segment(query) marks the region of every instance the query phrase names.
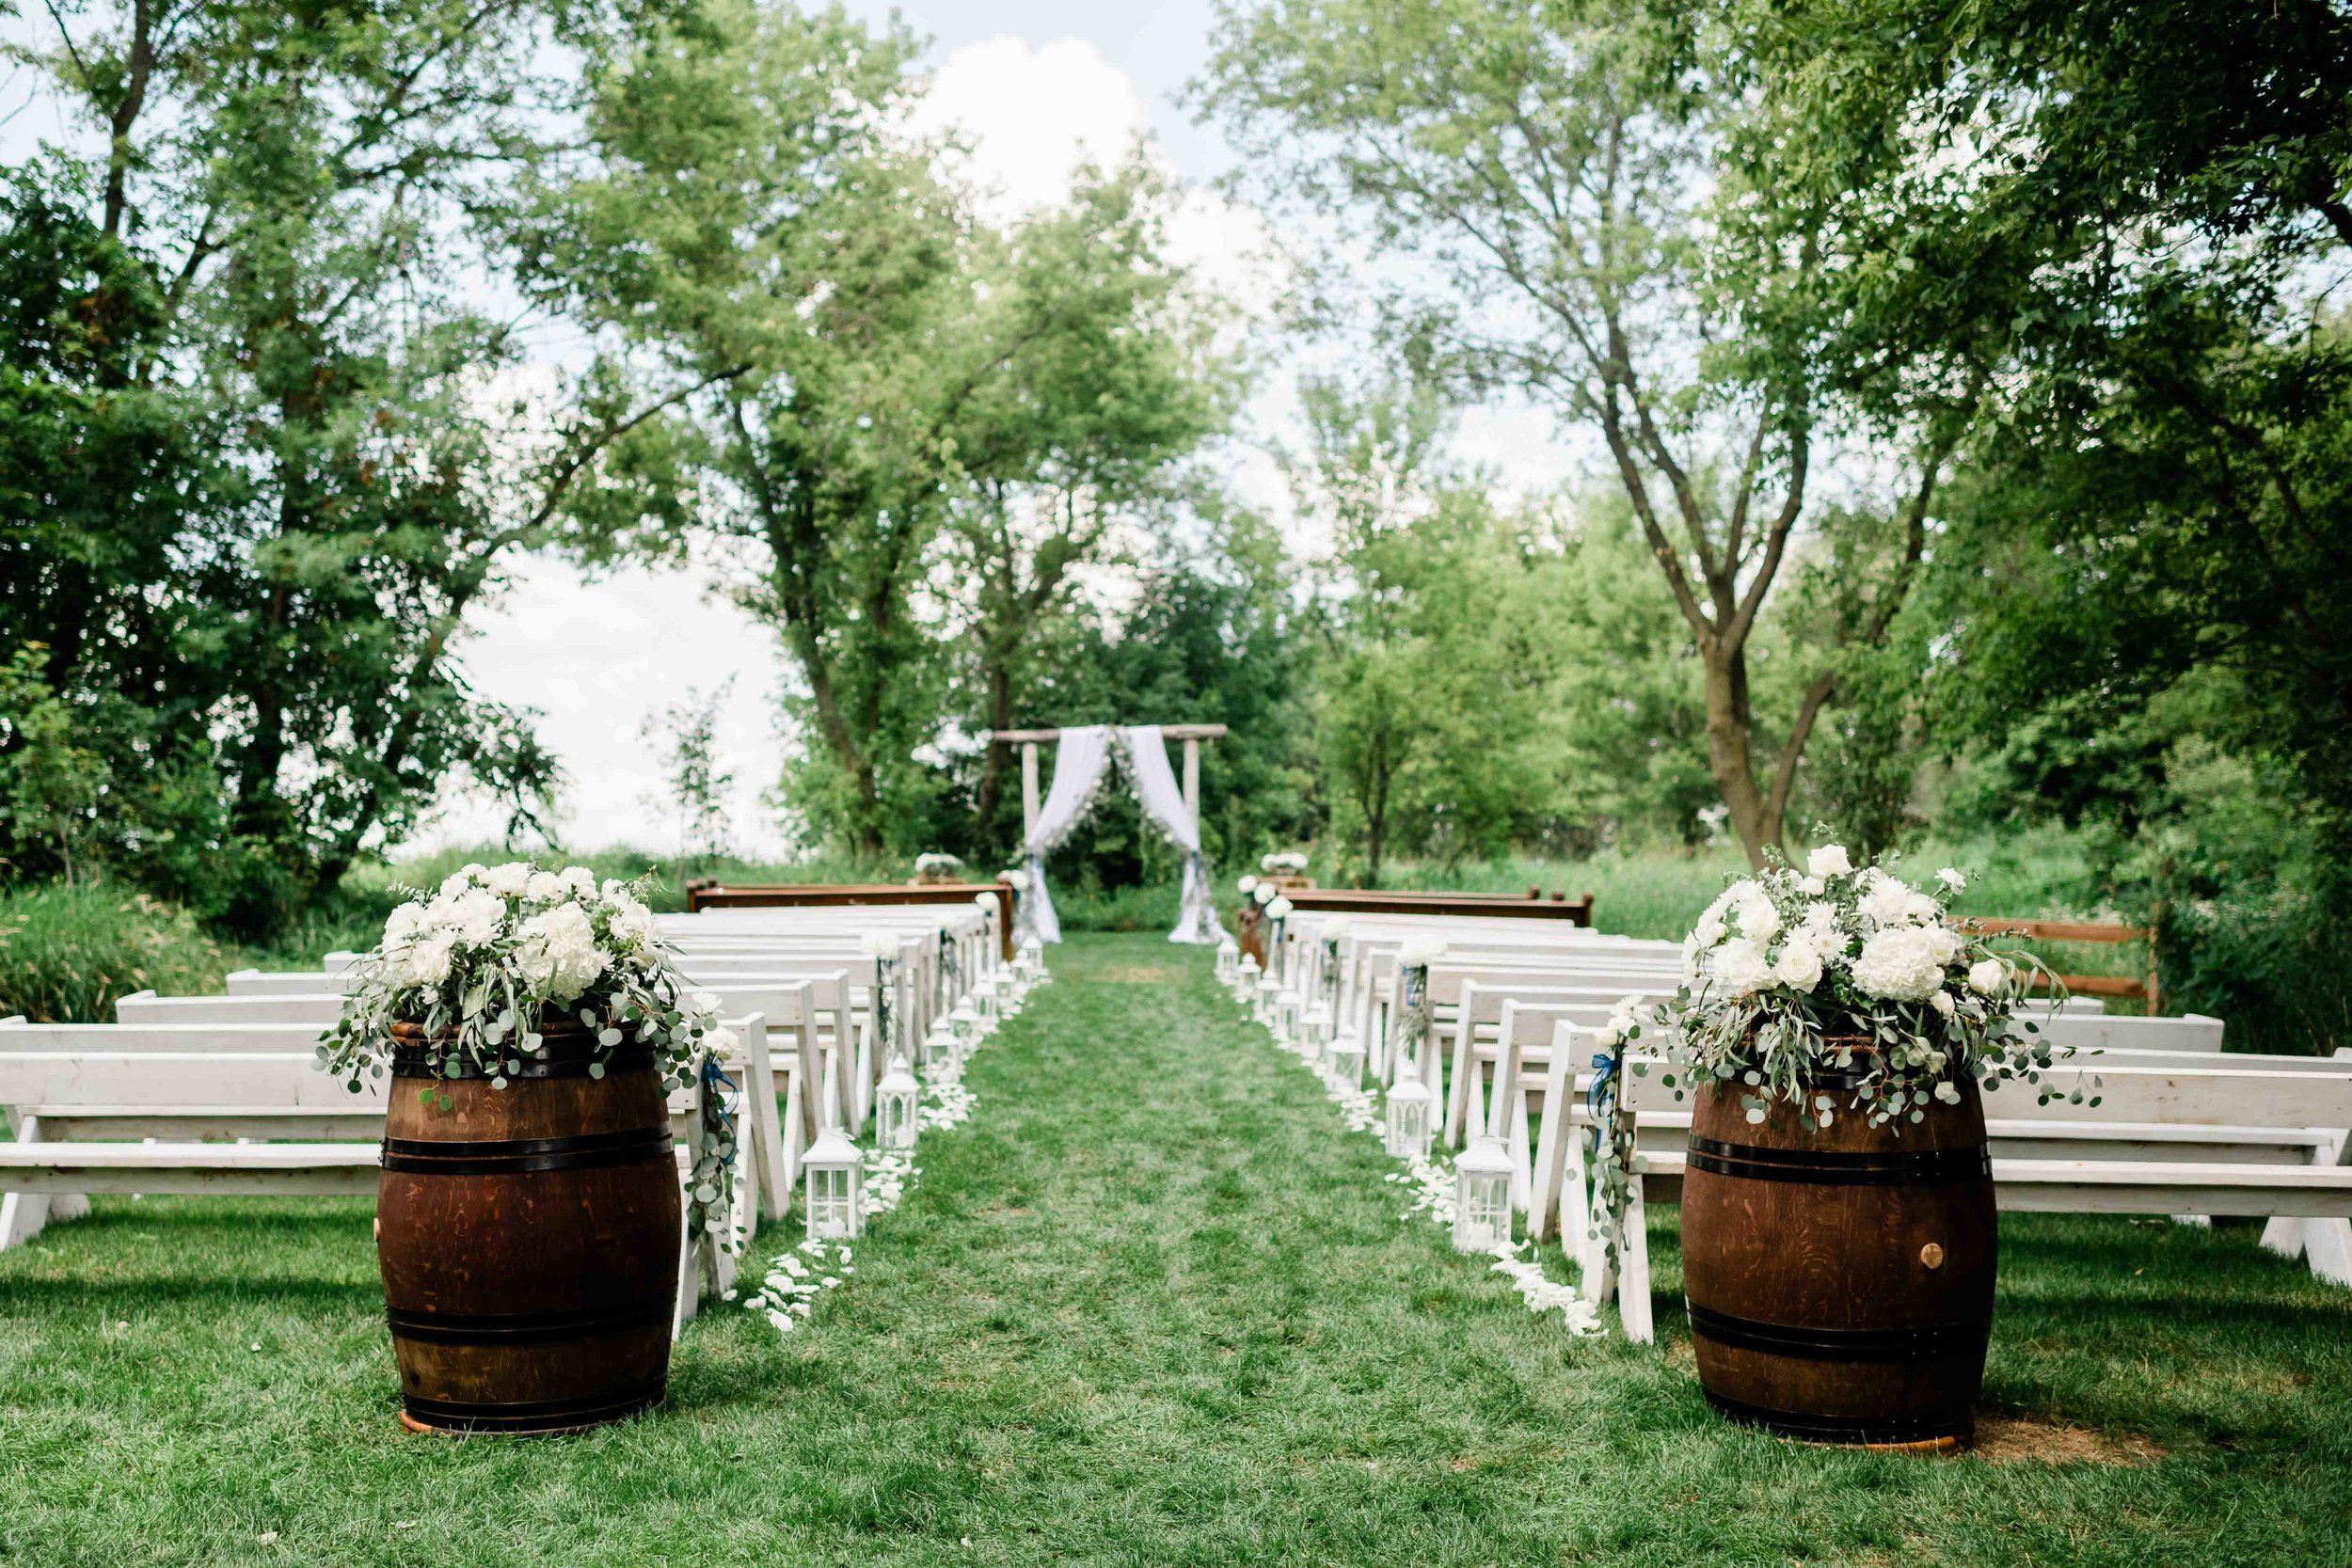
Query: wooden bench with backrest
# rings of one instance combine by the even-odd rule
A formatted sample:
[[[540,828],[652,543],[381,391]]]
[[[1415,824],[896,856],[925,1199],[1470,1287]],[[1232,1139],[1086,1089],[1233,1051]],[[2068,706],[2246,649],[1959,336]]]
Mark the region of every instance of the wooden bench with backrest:
[[[2042,1105],[2032,1088],[2015,1083],[1987,1098],[1996,1200],[2003,1212],[2175,1215],[2185,1213],[2253,1216],[2294,1221],[2300,1250],[2320,1277],[2352,1285],[2352,1166],[2345,1162],[2352,1120],[2352,1058],[2260,1057],[2238,1053],[2112,1052],[2079,1066],[2098,1078],[2098,1106],[2058,1099]],[[1619,1080],[1616,1115],[1634,1119],[1635,1140],[1630,1194],[1618,1248],[1623,1279],[1613,1282],[1601,1266],[1587,1270],[1588,1295],[1604,1300],[1614,1286],[1628,1336],[1645,1340],[1652,1336],[1645,1220],[1648,1206],[1677,1201],[1686,1154],[1674,1123],[1687,1138],[1689,1106],[1663,1083],[1666,1070],[1656,1059],[1636,1055]],[[2284,1250],[2267,1230],[2265,1243]]]
[[[40,1051],[15,1049],[16,1029],[0,1030],[0,1104],[8,1105],[17,1134],[0,1152],[0,1248],[31,1239],[49,1220],[73,1218],[92,1193],[212,1196],[374,1194],[389,1080],[365,1081],[357,1094],[318,1068],[310,1052]],[[697,1275],[713,1291],[731,1288],[736,1257],[708,1237],[690,1248],[682,1230],[678,1323],[694,1311]],[[740,1160],[730,1227],[747,1240],[770,1202],[759,1159]],[[745,1045],[734,1063],[736,1114],[740,1126],[755,1062],[765,1054],[763,1020],[756,1015],[728,1021]],[[690,1148],[700,1135],[699,1086],[671,1092],[670,1112],[678,1138],[681,1180],[691,1168]]]

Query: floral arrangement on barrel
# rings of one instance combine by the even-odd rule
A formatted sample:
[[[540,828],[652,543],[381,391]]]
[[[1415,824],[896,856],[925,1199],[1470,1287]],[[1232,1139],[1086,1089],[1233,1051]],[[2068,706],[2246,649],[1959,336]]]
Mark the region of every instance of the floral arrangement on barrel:
[[[318,1049],[318,1065],[358,1092],[363,1078],[381,1079],[396,1050],[419,1053],[430,1076],[419,1101],[451,1103],[432,1081],[476,1077],[501,1090],[548,1050],[548,1036],[578,1029],[591,1037],[588,1076],[598,1080],[624,1043],[649,1046],[665,1088],[702,1085],[700,1144],[686,1192],[688,1227],[694,1235],[722,1235],[734,1186],[736,1138],[723,1104],[721,1062],[739,1042],[717,1022],[717,999],[684,980],[638,885],[598,879],[586,866],[553,872],[515,862],[491,868],[470,864],[391,911],[380,944],[358,960],[341,1018]]]
[[[1807,1130],[1835,1119],[1834,1101],[1813,1086],[1824,1073],[1854,1077],[1851,1104],[1875,1125],[1923,1120],[1931,1103],[1958,1104],[1963,1074],[1989,1085],[2019,1078],[2040,1085],[2055,1055],[2030,1021],[2012,1032],[2011,1019],[2037,974],[2062,999],[2063,986],[2028,954],[1994,951],[1984,934],[1950,920],[1947,902],[1967,886],[1963,872],[1939,870],[1932,892],[1913,886],[1877,864],[1855,868],[1842,845],[1813,849],[1804,869],[1781,863],[1732,883],[1706,911],[1684,943],[1685,983],[1670,1011],[1680,1035],[1679,1059],[1718,1085],[1738,1085],[1748,1121],[1762,1122],[1775,1099],[1792,1104]]]

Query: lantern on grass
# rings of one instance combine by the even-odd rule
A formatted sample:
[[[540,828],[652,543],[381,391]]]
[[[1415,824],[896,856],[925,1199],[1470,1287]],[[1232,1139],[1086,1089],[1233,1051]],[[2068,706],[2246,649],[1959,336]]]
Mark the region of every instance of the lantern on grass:
[[[1433,1123],[1434,1094],[1416,1068],[1408,1063],[1396,1085],[1390,1089],[1386,1105],[1386,1150],[1393,1158],[1408,1160],[1424,1158],[1430,1145]]]
[[[1327,1081],[1333,1089],[1352,1092],[1360,1089],[1366,1053],[1363,1041],[1353,1036],[1336,1037],[1329,1043],[1326,1059],[1327,1063]]]
[[[935,1081],[954,1076],[960,1071],[963,1051],[962,1042],[947,1019],[934,1022],[921,1043],[921,1069],[925,1080]]]
[[[1256,990],[1261,973],[1255,955],[1244,954],[1235,972],[1234,990],[1235,1000],[1246,1005],[1254,1005]]]
[[[1509,1243],[1512,1238],[1511,1183],[1513,1164],[1500,1139],[1482,1133],[1467,1148],[1455,1164],[1455,1212],[1453,1240],[1457,1252],[1486,1252]]]
[[[1229,986],[1233,983],[1239,960],[1239,949],[1230,933],[1221,930],[1216,951],[1216,976],[1218,982]]]
[[[993,1009],[991,999],[976,1008],[969,1000],[959,1002],[941,1022],[961,1054],[967,1054],[978,1045],[988,1031],[987,1017]]]
[[[1274,1009],[1273,1031],[1279,1041],[1295,1048],[1300,1040],[1300,997],[1295,989],[1285,986],[1279,991]]]
[[[1302,1023],[1303,1037],[1299,1043],[1303,1052],[1322,1053],[1333,1036],[1333,1020],[1329,1003],[1318,999],[1307,1007]]]
[[[864,1162],[862,1153],[838,1127],[826,1127],[803,1158],[807,1237],[811,1240],[847,1240],[862,1235],[865,1213]]]
[[[876,1113],[876,1136],[881,1148],[901,1149],[914,1147],[917,1137],[919,1086],[902,1056],[894,1056],[877,1089]]]
[[[1253,1016],[1258,1022],[1271,1027],[1280,989],[1279,979],[1270,968],[1258,977],[1253,995]]]

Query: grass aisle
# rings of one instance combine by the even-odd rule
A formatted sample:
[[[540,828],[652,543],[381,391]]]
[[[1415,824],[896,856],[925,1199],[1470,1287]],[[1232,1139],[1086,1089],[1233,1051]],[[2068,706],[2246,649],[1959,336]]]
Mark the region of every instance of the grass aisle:
[[[1922,1462],[1798,1449],[1719,1425],[1698,1399],[1675,1303],[1661,1299],[1661,1346],[1574,1339],[1405,1206],[1371,1137],[1346,1134],[1311,1083],[1216,997],[1205,954],[1129,937],[1081,939],[1056,953],[1058,978],[973,1067],[976,1118],[926,1143],[920,1184],[857,1252],[857,1274],[788,1338],[751,1313],[714,1306],[680,1345],[666,1410],[585,1439],[452,1442],[402,1436],[363,1203],[119,1200],[0,1259],[0,1561],[55,1568],[180,1564],[1183,1564],[2311,1563],[2352,1561],[2352,1297],[2253,1254],[2248,1234],[2059,1218],[2010,1225],[1991,1400],[2031,1421],[2002,1446],[2087,1455],[2074,1463]],[[1668,1215],[1660,1284],[1676,1285]]]

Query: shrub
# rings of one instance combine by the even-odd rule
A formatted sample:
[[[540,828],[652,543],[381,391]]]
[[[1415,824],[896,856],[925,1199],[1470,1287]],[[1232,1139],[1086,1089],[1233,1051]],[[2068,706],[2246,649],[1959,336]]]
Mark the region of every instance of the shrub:
[[[75,886],[57,884],[0,891],[0,1016],[21,1013],[37,1022],[108,1022],[117,997],[149,988],[170,993],[219,992],[233,959],[185,913],[147,895],[116,886],[87,883]]]

